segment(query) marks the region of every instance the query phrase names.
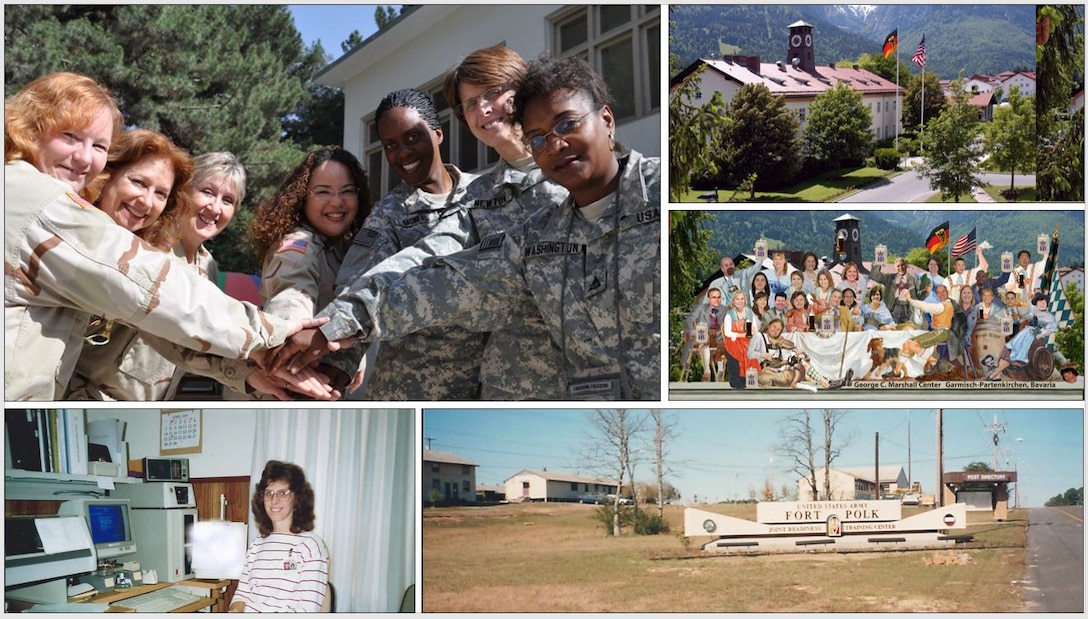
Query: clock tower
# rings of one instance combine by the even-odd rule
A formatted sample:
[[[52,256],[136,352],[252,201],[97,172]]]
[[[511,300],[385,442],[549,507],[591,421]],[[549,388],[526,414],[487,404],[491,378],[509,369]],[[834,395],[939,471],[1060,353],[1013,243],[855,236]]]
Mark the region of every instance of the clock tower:
[[[835,230],[832,258],[832,265],[842,264],[847,262],[851,262],[858,266],[860,273],[869,273],[862,265],[862,250],[860,240],[860,220],[849,214],[845,214],[834,220]]]
[[[788,49],[787,63],[807,73],[815,73],[815,62],[812,32],[813,26],[803,21],[797,21],[789,26]]]

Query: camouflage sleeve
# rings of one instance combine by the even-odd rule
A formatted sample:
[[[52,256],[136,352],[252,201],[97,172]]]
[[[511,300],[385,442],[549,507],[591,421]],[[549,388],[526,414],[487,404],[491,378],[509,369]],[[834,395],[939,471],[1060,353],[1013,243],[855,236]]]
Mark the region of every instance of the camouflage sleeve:
[[[390,207],[384,203],[392,197],[392,193],[376,205],[374,210],[367,218],[353,240],[341,265],[336,284],[338,289],[350,285],[355,276],[366,272],[379,263],[397,253],[401,248],[390,217]]]
[[[320,275],[317,265],[321,257],[314,254],[322,250],[316,246],[309,234],[288,234],[278,249],[270,254],[263,265],[260,291],[264,311],[287,320],[309,318],[314,315],[319,292]]]
[[[427,327],[458,326],[474,331],[483,332],[501,329],[522,319],[510,310],[519,306],[531,296],[525,284],[519,245],[508,235],[501,233],[487,237],[477,247],[423,263],[401,274],[385,273],[359,278],[318,315],[332,318],[321,330],[329,341],[358,337],[370,341],[394,339]]]
[[[229,298],[207,279],[178,264],[170,254],[155,250],[126,230],[116,225],[101,211],[69,192],[46,204],[21,232],[26,235],[19,244],[30,254],[20,260],[29,266],[19,278],[26,305],[50,305],[70,307],[116,319],[191,349],[232,358],[246,357],[253,351],[278,346],[286,337],[286,324],[279,319],[266,315],[255,307]]]

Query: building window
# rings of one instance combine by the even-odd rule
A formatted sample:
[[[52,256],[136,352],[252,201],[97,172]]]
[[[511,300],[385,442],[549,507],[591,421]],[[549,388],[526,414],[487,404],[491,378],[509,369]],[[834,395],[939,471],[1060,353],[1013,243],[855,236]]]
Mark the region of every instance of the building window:
[[[462,482],[462,489],[464,494],[469,494],[470,490],[470,481],[466,480]]]
[[[802,107],[798,110],[799,120],[802,125],[805,122],[807,114],[807,109]]]
[[[431,472],[434,473],[438,473],[440,470],[440,464],[432,461],[431,466]]]
[[[660,7],[638,5],[571,6],[549,16],[553,35],[553,48],[558,56],[576,55],[587,61],[606,80],[614,101],[612,108],[617,122],[635,120],[649,115],[660,109]]]
[[[571,486],[571,491],[576,492],[578,491],[578,486],[577,482],[573,482],[569,485]]]
[[[879,102],[876,102],[876,110],[877,114],[880,114],[881,112],[881,102],[877,101]]]
[[[467,465],[463,465],[462,468],[462,474],[465,475],[469,475],[471,472],[471,467]]]
[[[695,100],[700,100],[703,98],[702,93],[701,91],[696,91],[695,94]]]

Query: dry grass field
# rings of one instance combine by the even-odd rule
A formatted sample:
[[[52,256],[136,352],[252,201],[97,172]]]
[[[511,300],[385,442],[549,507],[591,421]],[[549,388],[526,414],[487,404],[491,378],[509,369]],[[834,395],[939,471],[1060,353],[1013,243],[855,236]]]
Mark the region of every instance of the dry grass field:
[[[1025,574],[1026,514],[1012,512],[1009,522],[997,523],[972,513],[970,530],[976,541],[953,551],[971,557],[965,565],[930,565],[934,551],[746,556],[704,556],[699,547],[710,538],[693,538],[688,549],[683,542],[682,507],[670,505],[665,512],[673,533],[655,536],[607,536],[591,515],[596,506],[559,503],[536,503],[483,507],[425,508],[423,526],[423,612],[573,611],[668,612],[1003,612],[1023,610],[1018,582]],[[755,506],[711,506],[712,510],[754,520]],[[916,512],[905,507],[904,517]]]

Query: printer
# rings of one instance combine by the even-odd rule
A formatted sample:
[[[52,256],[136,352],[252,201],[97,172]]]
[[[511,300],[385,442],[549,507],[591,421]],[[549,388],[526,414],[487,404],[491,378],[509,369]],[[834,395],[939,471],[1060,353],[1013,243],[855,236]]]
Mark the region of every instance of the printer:
[[[97,569],[97,557],[86,522],[82,517],[73,515],[50,516],[13,516],[5,518],[4,552],[5,556],[5,597],[43,603],[56,603],[66,601],[68,576],[93,572]]]

